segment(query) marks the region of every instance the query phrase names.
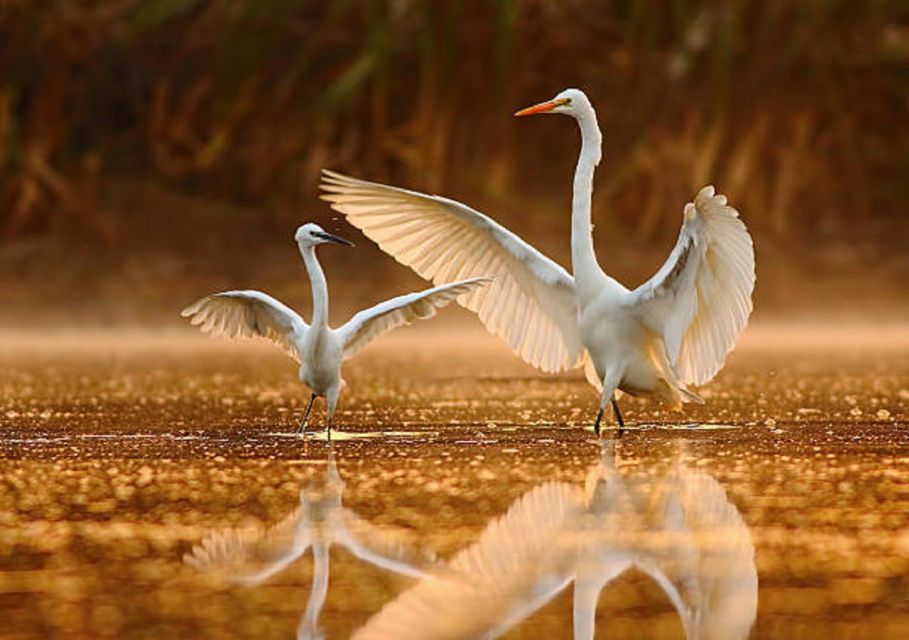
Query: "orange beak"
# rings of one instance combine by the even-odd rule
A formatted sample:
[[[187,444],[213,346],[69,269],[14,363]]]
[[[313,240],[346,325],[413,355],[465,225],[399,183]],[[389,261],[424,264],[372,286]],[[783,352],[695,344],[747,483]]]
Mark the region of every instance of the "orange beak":
[[[525,108],[514,113],[514,116],[518,117],[543,113],[551,111],[557,107],[567,103],[566,99],[547,101]]]

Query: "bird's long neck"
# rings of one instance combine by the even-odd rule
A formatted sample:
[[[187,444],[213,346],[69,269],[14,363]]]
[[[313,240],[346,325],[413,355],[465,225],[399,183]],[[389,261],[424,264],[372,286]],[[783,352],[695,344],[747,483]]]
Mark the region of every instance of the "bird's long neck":
[[[329,307],[328,289],[324,273],[316,256],[314,246],[301,247],[301,252],[307,272],[311,281],[313,311],[311,324],[313,328],[322,328],[327,327]]]
[[[575,173],[573,185],[571,246],[572,252],[572,268],[576,282],[580,291],[592,286],[604,276],[598,264],[593,246],[591,216],[593,180],[595,169],[601,158],[602,135],[598,126],[595,112],[592,107],[587,111],[582,112],[576,117],[581,133],[581,148]]]

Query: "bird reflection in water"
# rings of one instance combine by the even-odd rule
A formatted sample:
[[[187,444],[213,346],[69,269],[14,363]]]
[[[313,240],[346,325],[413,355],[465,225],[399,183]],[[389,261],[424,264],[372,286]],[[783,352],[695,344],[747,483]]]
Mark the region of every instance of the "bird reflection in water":
[[[707,473],[686,467],[679,452],[663,470],[617,465],[612,445],[605,445],[600,459],[589,471],[584,488],[563,482],[547,482],[525,493],[499,518],[489,524],[476,542],[455,555],[443,570],[428,575],[387,605],[352,636],[358,639],[494,638],[522,621],[574,582],[573,624],[575,639],[594,637],[597,602],[605,586],[630,569],[637,569],[655,580],[675,607],[688,639],[747,638],[756,615],[757,581],[753,546],[748,527],[720,484]]]
[[[426,576],[421,568],[433,563],[434,553],[418,546],[410,532],[398,528],[371,524],[343,505],[344,486],[330,447],[326,474],[322,481],[300,490],[300,506],[277,524],[265,529],[229,529],[211,533],[183,559],[196,568],[233,582],[248,586],[261,584],[299,559],[311,547],[313,556],[312,586],[305,611],[298,627],[297,637],[301,639],[323,638],[318,622],[329,588],[329,552],[332,545],[341,545],[358,558],[386,570],[413,577]]]

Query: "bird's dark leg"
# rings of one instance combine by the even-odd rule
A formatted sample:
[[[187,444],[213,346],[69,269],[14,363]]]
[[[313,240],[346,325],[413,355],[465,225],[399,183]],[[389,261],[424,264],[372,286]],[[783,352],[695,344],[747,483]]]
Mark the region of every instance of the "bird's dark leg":
[[[605,410],[601,407],[599,410],[595,421],[594,428],[595,435],[599,438],[600,434],[600,426],[604,411]]]
[[[305,429],[307,424],[308,418],[312,409],[315,400],[317,396],[313,393],[310,400],[302,421],[301,422],[298,432],[301,433],[305,433]]]
[[[332,422],[332,418],[330,415],[328,418],[327,433],[327,438],[329,442],[331,439]]]
[[[620,436],[624,433],[624,420],[614,395],[611,399],[611,403],[619,426],[617,435]]]

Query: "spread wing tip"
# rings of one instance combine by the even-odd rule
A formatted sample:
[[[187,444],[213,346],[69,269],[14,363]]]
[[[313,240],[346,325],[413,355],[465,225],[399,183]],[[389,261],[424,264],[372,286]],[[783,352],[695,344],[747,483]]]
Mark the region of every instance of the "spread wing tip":
[[[180,311],[180,317],[189,318],[197,314],[201,311],[203,306],[211,297],[211,294],[198,299],[187,306]]]
[[[712,185],[707,185],[700,189],[696,197],[697,199],[706,198],[712,198],[715,194],[715,187]]]
[[[322,168],[322,181],[320,186],[324,189],[331,186],[338,187],[361,185],[367,185],[372,184],[367,181],[351,177],[330,169]]]
[[[705,216],[718,215],[725,215],[738,218],[740,214],[736,209],[728,204],[728,198],[723,194],[717,193],[713,185],[707,185],[698,192],[693,203],[687,203],[685,210],[686,217],[688,217],[689,207],[693,207],[697,213]]]

